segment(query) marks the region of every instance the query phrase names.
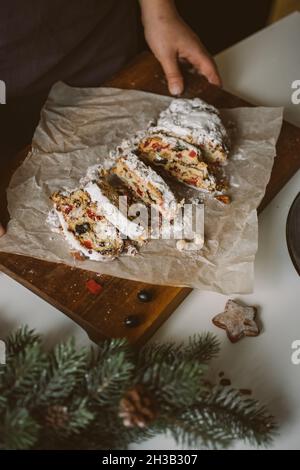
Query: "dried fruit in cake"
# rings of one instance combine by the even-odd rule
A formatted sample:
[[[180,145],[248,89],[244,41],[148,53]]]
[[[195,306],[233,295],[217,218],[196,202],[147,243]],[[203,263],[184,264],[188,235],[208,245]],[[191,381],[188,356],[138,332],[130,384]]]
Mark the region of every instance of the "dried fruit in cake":
[[[216,199],[224,205],[229,205],[231,202],[231,200],[229,196],[224,194],[220,195],[215,196],[215,200]]]
[[[149,128],[149,132],[154,134],[161,133],[179,138],[199,147],[208,161],[221,163],[222,164],[226,162],[229,150],[229,138],[226,129],[221,120],[220,115],[217,109],[198,98],[193,99],[177,99],[173,100],[168,108],[161,112],[156,125]]]
[[[216,190],[216,182],[214,176],[210,173],[207,163],[203,161],[202,153],[200,149],[180,139],[167,136],[163,134],[151,134],[145,136],[138,142],[137,151],[140,157],[147,160],[152,164],[162,167],[167,173],[181,182],[190,186],[203,190],[212,192]]]
[[[99,210],[96,203],[92,202],[88,193],[80,188],[71,192],[55,192],[50,198],[54,204],[55,211],[58,217],[65,237],[72,248],[82,253],[88,258],[92,260],[107,260],[116,258],[122,252],[124,243],[119,232],[106,218]]]
[[[128,150],[125,150],[117,160],[111,171],[119,177],[137,196],[141,200],[147,205],[152,205],[165,217],[169,220],[174,219],[178,210],[178,204],[174,195],[166,183],[154,170],[139,159],[135,154]]]

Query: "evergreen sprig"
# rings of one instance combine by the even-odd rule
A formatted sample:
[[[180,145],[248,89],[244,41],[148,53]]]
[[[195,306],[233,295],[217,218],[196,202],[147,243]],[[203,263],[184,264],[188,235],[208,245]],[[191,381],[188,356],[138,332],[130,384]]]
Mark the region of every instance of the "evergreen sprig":
[[[96,348],[78,350],[73,340],[58,344],[52,351],[44,352],[41,336],[25,327],[10,336],[6,341],[7,357],[7,366],[0,366],[0,449],[125,449],[131,444],[165,432],[171,433],[181,446],[194,447],[225,448],[238,438],[256,446],[269,446],[277,426],[265,408],[256,401],[245,397],[238,391],[227,387],[210,385],[206,379],[209,361],[219,353],[219,345],[214,335],[206,334],[192,337],[187,344],[148,344],[139,351],[134,351],[126,341],[118,339],[103,342]],[[127,427],[120,416],[120,404],[129,390],[140,386],[153,398],[155,405],[155,418],[144,427]]]

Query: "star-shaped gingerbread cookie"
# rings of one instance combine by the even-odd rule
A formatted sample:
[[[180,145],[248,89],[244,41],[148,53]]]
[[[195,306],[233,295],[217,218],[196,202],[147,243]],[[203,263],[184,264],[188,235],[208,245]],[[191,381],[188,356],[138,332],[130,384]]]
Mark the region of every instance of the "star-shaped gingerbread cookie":
[[[238,341],[245,336],[258,336],[259,332],[259,328],[255,320],[257,309],[251,306],[244,306],[233,300],[228,300],[225,307],[225,311],[215,316],[211,321],[218,327],[226,330],[229,340],[234,343]]]

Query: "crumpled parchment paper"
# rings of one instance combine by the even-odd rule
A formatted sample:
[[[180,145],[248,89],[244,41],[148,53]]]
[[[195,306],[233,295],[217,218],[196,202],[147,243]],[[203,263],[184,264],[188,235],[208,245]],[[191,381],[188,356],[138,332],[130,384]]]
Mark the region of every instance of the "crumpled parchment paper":
[[[89,166],[107,160],[110,150],[124,138],[137,131],[146,128],[150,120],[155,119],[161,110],[169,105],[171,98],[138,91],[103,88],[77,89],[58,83],[53,87],[42,111],[40,123],[34,135],[32,151],[15,173],[8,189],[8,206],[11,217],[7,233],[0,241],[0,251],[25,255],[55,262],[59,262],[100,273],[157,284],[186,286],[228,294],[252,292],[253,284],[253,266],[258,244],[257,235],[258,230],[256,210],[264,194],[270,175],[275,155],[275,147],[282,123],[282,108],[243,108],[221,111],[224,123],[231,129],[232,149],[226,172],[230,177],[232,203],[226,207],[210,197],[205,199],[205,244],[201,251],[180,252],[176,249],[174,240],[152,240],[136,257],[124,256],[109,262],[77,261],[70,255],[69,247],[61,235],[50,232],[46,219],[51,206],[49,195],[56,190],[76,188]],[[200,194],[194,190],[196,198]]]

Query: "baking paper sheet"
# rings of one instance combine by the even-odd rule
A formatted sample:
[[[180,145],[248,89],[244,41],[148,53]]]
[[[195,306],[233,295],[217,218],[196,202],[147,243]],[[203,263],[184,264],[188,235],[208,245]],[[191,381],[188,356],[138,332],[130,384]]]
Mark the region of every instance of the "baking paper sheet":
[[[232,149],[226,172],[230,177],[232,203],[226,207],[208,196],[205,200],[205,244],[202,250],[182,253],[176,249],[174,240],[153,240],[135,257],[125,256],[110,262],[77,261],[70,255],[69,247],[61,235],[51,233],[46,220],[51,206],[49,195],[56,190],[76,188],[90,165],[107,161],[110,150],[131,134],[146,127],[170,102],[171,98],[138,91],[107,88],[77,89],[58,83],[52,89],[42,112],[40,123],[34,135],[32,151],[14,175],[8,189],[8,206],[11,217],[7,233],[0,241],[0,251],[25,255],[55,262],[59,262],[100,273],[157,284],[193,287],[227,294],[251,292],[253,287],[253,265],[258,243],[257,236],[257,217],[256,210],[264,194],[270,175],[275,155],[275,147],[282,123],[282,108],[243,108],[221,111],[222,119],[231,131]],[[199,196],[198,191],[193,191],[195,196]]]

